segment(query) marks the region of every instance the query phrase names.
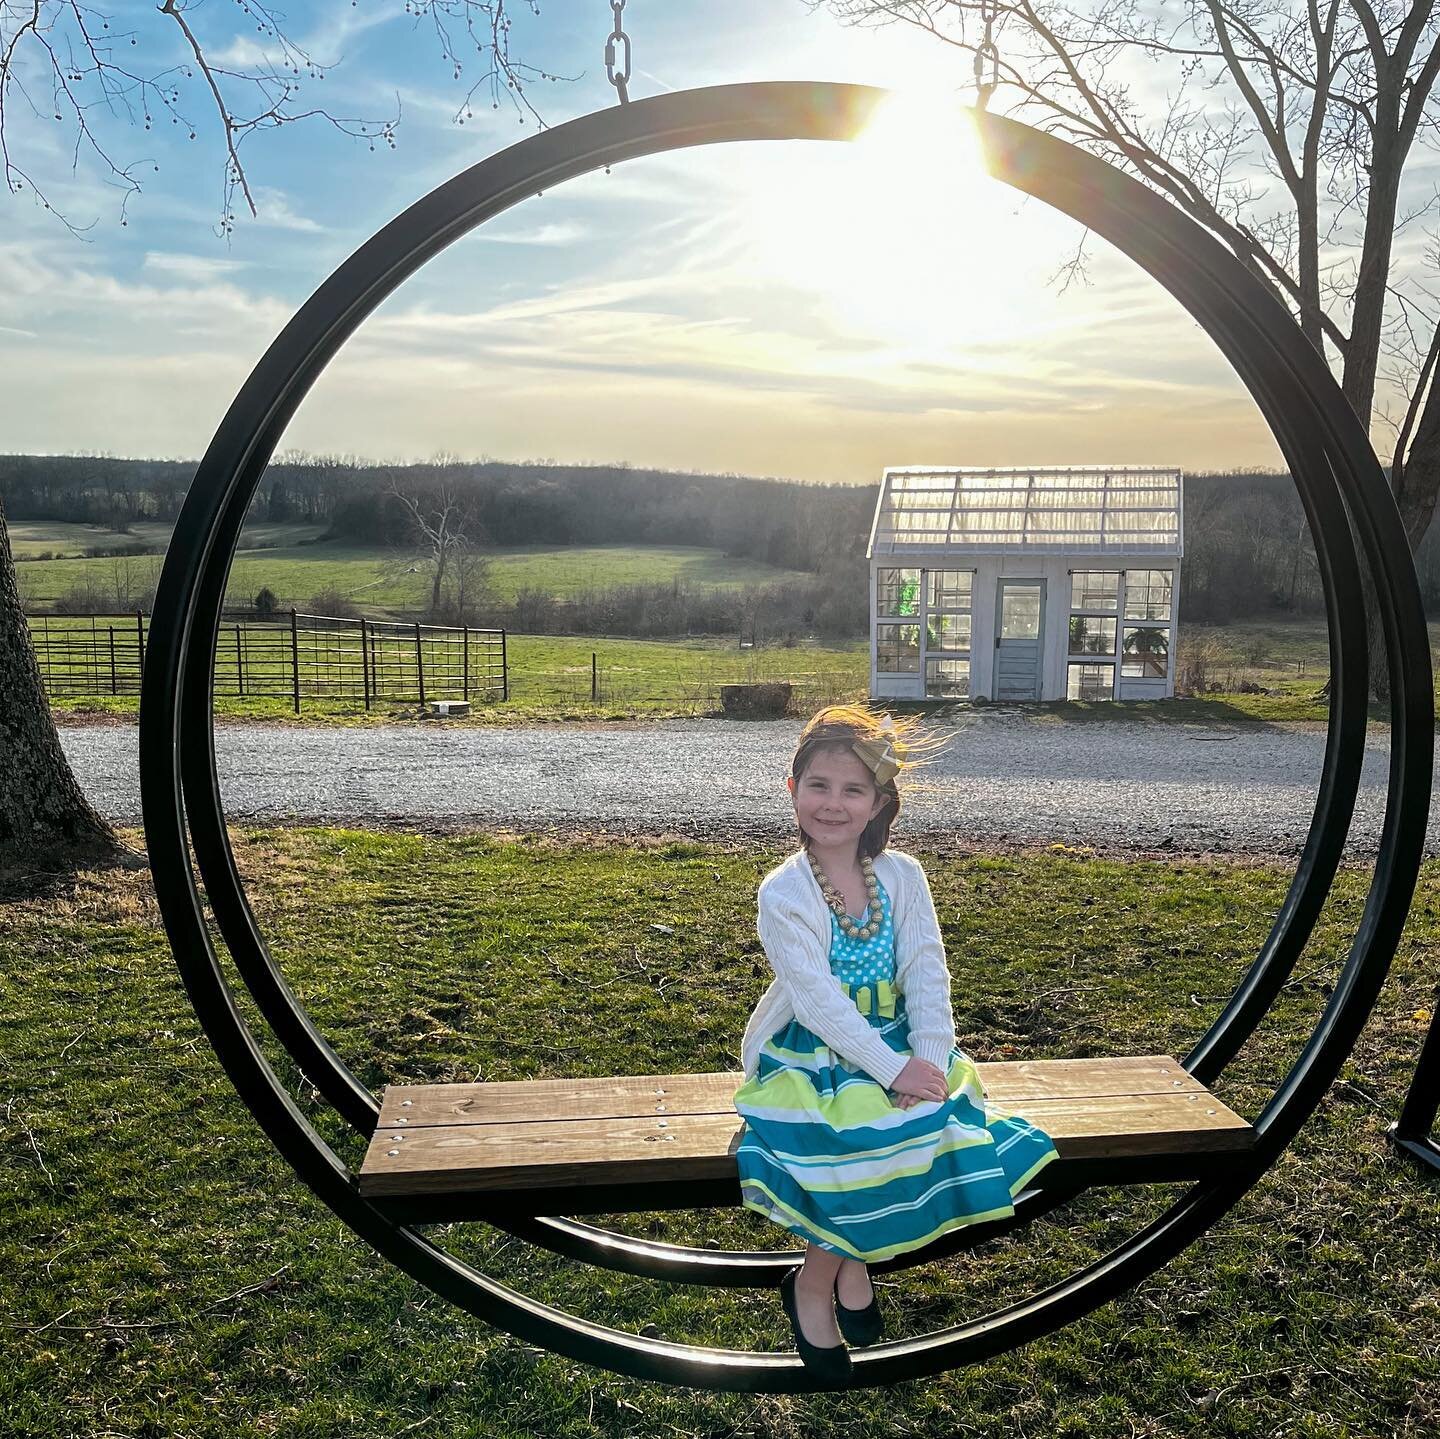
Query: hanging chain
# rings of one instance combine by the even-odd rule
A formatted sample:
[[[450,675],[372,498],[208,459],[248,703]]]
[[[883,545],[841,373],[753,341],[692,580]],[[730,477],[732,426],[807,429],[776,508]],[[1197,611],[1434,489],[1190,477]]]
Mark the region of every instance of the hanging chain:
[[[979,12],[984,24],[984,38],[975,49],[974,74],[977,93],[977,108],[984,110],[998,85],[999,52],[993,34],[998,17],[998,0],[980,0]]]
[[[605,44],[604,57],[608,79],[615,88],[621,104],[629,103],[628,84],[631,73],[631,63],[632,55],[630,38],[623,29],[622,18],[626,0],[609,0],[613,15],[613,29]],[[616,69],[617,45],[623,54],[623,64],[620,69]]]

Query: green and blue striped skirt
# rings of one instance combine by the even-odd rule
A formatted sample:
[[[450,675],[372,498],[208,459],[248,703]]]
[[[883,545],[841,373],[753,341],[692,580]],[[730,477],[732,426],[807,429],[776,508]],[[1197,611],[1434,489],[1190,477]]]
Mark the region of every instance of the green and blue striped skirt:
[[[887,1090],[865,1072],[849,1066],[810,1030],[793,1020],[763,1044],[756,1073],[735,1092],[734,1103],[745,1124],[737,1155],[743,1204],[818,1246],[859,1260],[880,1260],[924,1246],[956,1228],[1013,1214],[1015,1196],[1058,1154],[1049,1136],[1025,1120],[988,1102],[973,1061],[953,1046],[948,1064],[949,1098],[898,1109]],[[883,981],[846,990],[892,1050],[911,1055],[904,995]]]

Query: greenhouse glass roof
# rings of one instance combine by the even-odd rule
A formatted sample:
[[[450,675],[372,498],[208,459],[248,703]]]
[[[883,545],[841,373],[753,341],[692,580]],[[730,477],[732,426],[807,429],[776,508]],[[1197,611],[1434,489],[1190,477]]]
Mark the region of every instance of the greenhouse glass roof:
[[[1182,489],[1179,469],[1158,467],[1067,467],[1012,469],[888,467],[883,477],[867,555],[934,555],[938,552],[1132,554],[1177,557],[1181,554]]]

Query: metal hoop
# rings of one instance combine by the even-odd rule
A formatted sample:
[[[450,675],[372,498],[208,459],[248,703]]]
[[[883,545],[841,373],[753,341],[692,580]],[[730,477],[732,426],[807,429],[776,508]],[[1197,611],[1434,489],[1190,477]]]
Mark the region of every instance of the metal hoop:
[[[239,1013],[208,935],[186,841],[192,842],[214,915],[237,966],[285,1049],[354,1127],[368,1134],[376,1103],[315,1028],[271,959],[249,909],[227,840],[215,769],[211,687],[220,606],[244,511],[289,419],[328,361],[365,317],[414,270],[458,237],[538,191],[623,159],[737,140],[852,139],[884,92],[839,84],[779,83],[717,87],[638,100],[535,135],[441,185],[370,239],[318,289],[267,351],[223,419],[187,496],[162,573],[142,690],[141,747],[142,802],[157,894],[178,966],[199,1018],[237,1091],[296,1173],[362,1238],[434,1292],[525,1339],[625,1374],[718,1389],[802,1392],[818,1387],[797,1356],[709,1350],[615,1331],[530,1300],[464,1265],[357,1194],[350,1174],[285,1093]],[[977,1361],[1049,1332],[1122,1292],[1196,1239],[1273,1163],[1332,1082],[1373,1005],[1402,928],[1422,854],[1430,783],[1433,716],[1428,643],[1409,549],[1373,450],[1322,361],[1269,292],[1211,237],[1143,186],[1061,141],[997,116],[975,116],[993,172],[1101,233],[1162,283],[1207,329],[1249,389],[1284,452],[1312,525],[1325,590],[1333,661],[1331,724],[1314,819],[1294,882],[1263,950],[1186,1067],[1208,1083],[1254,1030],[1301,952],[1333,878],[1351,818],[1364,740],[1367,670],[1356,534],[1376,582],[1392,685],[1392,745],[1387,809],[1372,887],[1343,972],[1305,1049],[1256,1122],[1254,1161],[1239,1175],[1195,1185],[1169,1211],[1103,1259],[1043,1293],[956,1328],[856,1353],[853,1386],[894,1382]],[[553,1249],[636,1272],[722,1284],[772,1282],[787,1256],[727,1255],[647,1244],[561,1219],[512,1226]],[[1008,1229],[1069,1196],[1063,1192],[1023,1195]]]

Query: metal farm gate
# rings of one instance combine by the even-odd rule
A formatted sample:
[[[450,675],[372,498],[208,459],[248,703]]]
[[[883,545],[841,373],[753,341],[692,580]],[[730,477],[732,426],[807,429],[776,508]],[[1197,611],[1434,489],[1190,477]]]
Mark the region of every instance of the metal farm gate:
[[[506,631],[462,626],[439,626],[304,614],[292,611],[277,621],[222,622],[217,635],[214,692],[217,696],[288,699],[298,714],[305,700],[359,700],[368,710],[374,703],[425,703],[439,699],[509,699]],[[148,620],[139,612],[133,617],[31,615],[31,636],[48,696],[86,697],[138,695],[146,644]]]

